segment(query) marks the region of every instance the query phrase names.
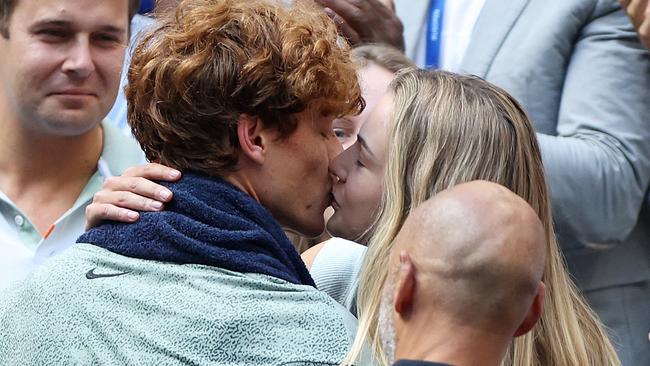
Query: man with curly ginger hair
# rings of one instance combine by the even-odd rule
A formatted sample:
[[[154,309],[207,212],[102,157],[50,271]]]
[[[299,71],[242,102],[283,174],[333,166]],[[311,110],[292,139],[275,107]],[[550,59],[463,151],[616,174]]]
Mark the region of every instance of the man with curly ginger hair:
[[[127,90],[130,125],[149,159],[181,170],[184,178],[166,185],[175,197],[161,212],[140,213],[140,220],[128,226],[109,221],[85,233],[75,247],[44,265],[19,286],[13,287],[0,301],[0,364],[208,364],[231,365],[338,364],[344,357],[355,333],[356,319],[330,297],[317,290],[303,262],[283,232],[282,227],[313,236],[324,230],[323,210],[330,204],[331,178],[328,173],[329,161],[342,150],[331,126],[336,116],[358,113],[364,105],[346,43],[339,41],[335,24],[309,1],[277,2],[270,0],[182,0],[175,12],[160,19],[156,30],[145,36],[132,57]]]

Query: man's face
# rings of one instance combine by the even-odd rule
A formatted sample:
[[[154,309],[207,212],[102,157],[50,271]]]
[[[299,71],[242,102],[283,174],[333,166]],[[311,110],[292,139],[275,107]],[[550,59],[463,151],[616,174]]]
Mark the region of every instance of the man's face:
[[[8,38],[0,37],[0,102],[6,106],[5,118],[10,118],[31,131],[43,134],[62,136],[74,136],[83,134],[98,124],[110,109],[117,95],[125,47],[128,41],[128,1],[122,0],[89,1],[85,0],[18,0],[8,25]]]
[[[341,152],[342,148],[332,129],[333,116],[324,116],[311,108],[297,115],[298,121],[296,129],[288,138],[272,140],[267,148],[266,181],[259,194],[265,207],[269,210],[282,226],[307,236],[313,237],[322,233],[324,229],[323,211],[331,204],[332,177],[328,174],[328,166],[331,160]]]

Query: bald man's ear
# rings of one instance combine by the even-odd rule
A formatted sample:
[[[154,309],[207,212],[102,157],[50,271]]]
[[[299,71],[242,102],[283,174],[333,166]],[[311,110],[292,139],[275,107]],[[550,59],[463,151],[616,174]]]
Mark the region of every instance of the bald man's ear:
[[[406,318],[412,309],[416,289],[415,274],[415,267],[409,255],[405,250],[400,253],[400,266],[397,280],[396,281],[396,286],[394,298],[394,309],[401,317]]]
[[[250,160],[258,164],[262,164],[265,159],[266,136],[263,122],[259,117],[251,116],[247,114],[241,114],[238,120],[237,131],[240,147],[243,155],[247,157]]]
[[[543,282],[539,282],[537,290],[537,293],[524,319],[516,331],[513,337],[517,337],[525,334],[530,331],[537,322],[541,316],[543,309],[543,305],[545,294],[545,286]]]

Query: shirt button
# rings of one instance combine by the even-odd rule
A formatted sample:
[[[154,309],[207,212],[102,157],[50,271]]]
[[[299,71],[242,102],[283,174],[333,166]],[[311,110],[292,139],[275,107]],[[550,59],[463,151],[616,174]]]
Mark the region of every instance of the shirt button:
[[[14,221],[17,226],[22,227],[24,223],[24,219],[21,215],[17,215],[14,217]]]

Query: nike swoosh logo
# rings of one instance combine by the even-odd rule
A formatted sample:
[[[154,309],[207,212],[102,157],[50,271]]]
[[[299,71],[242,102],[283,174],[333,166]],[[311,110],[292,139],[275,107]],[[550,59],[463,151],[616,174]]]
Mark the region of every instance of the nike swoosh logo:
[[[94,268],[89,271],[85,275],[87,279],[92,280],[92,279],[105,278],[114,277],[124,275],[130,273],[131,271],[117,273],[103,274],[96,273],[94,272],[96,268]]]

